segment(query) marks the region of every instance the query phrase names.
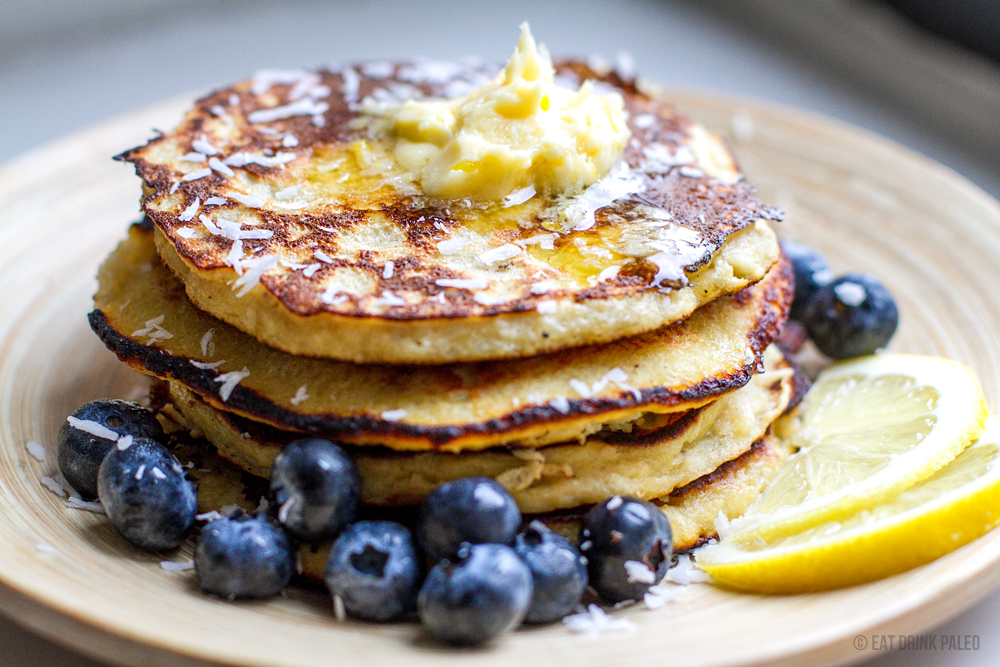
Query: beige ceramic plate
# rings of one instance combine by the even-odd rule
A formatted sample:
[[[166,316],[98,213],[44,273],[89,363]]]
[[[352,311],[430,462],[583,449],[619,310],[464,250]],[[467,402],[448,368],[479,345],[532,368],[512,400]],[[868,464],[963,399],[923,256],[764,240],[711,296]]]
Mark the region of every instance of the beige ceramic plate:
[[[336,624],[324,597],[300,592],[275,602],[228,604],[198,595],[191,572],[165,572],[157,557],[128,549],[98,515],[68,508],[39,481],[55,472],[54,441],[60,422],[80,403],[100,396],[133,396],[141,381],[106,352],[85,324],[97,265],[136,216],[140,185],[127,168],[109,157],[146,139],[153,127],[170,127],[187,103],[176,100],[90,130],[24,156],[0,170],[0,596],[1,609],[46,636],[100,658],[125,665],[329,665],[554,664],[594,665],[662,663],[700,665],[841,663],[871,657],[854,649],[852,639],[860,633],[915,634],[943,622],[983,597],[1000,577],[1000,532],[993,533],[928,566],[875,584],[818,595],[770,598],[733,594],[702,585],[688,587],[679,599],[654,612],[641,606],[615,613],[634,621],[635,630],[593,637],[573,635],[560,626],[520,631],[481,651],[445,650],[428,641],[416,625]],[[789,218],[778,230],[823,249],[838,271],[865,269],[876,272],[896,295],[903,316],[893,349],[950,356],[977,369],[994,410],[1000,384],[1000,300],[994,259],[1000,256],[1000,205],[952,172],[875,136],[797,112],[684,95],[682,105],[713,128],[726,132],[738,112],[743,136],[734,144],[743,166],[766,200],[786,208]],[[46,462],[35,460],[24,446],[33,439],[49,450]],[[190,559],[189,549],[170,557],[179,561]]]

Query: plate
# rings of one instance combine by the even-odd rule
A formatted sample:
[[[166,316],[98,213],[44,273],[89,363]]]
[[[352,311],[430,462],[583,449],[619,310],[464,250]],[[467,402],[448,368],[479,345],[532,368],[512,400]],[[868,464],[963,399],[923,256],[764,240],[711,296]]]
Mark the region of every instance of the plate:
[[[98,341],[86,324],[96,267],[137,216],[140,187],[130,168],[109,157],[150,137],[152,127],[171,127],[189,102],[178,98],[45,146],[0,168],[0,504],[0,608],[21,623],[58,642],[116,664],[286,666],[405,664],[410,667],[474,662],[478,665],[569,663],[579,665],[639,664],[642,659],[689,665],[828,664],[858,661],[871,656],[852,645],[857,634],[919,634],[980,600],[1000,579],[1000,532],[996,531],[922,568],[872,584],[822,594],[770,597],[731,593],[705,584],[686,587],[680,597],[657,611],[641,605],[613,612],[632,621],[635,629],[593,636],[575,635],[560,625],[521,630],[482,650],[449,650],[436,645],[414,624],[375,625],[334,621],[328,598],[304,591],[265,603],[224,603],[198,594],[193,573],[163,570],[160,556],[129,549],[99,515],[70,508],[40,482],[55,473],[55,438],[60,423],[79,404],[97,397],[134,397],[143,390],[143,379],[123,367]],[[1000,204],[949,170],[879,137],[822,118],[752,102],[677,93],[669,96],[716,131],[737,130],[732,142],[743,167],[763,198],[788,212],[778,231],[824,250],[837,271],[866,270],[876,273],[898,298],[902,324],[891,346],[894,350],[945,355],[970,365],[980,376],[992,407],[1000,390],[1000,291],[996,287],[995,258],[1000,256]],[[39,462],[25,447],[30,440],[45,445],[47,459]],[[188,547],[167,557],[178,562],[190,559]]]

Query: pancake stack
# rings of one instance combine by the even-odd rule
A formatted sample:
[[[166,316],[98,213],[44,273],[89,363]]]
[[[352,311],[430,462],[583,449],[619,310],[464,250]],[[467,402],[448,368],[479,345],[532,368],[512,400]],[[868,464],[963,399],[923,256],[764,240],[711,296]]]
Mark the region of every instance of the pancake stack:
[[[471,475],[493,476],[512,492],[522,511],[569,531],[580,510],[617,494],[658,501],[673,523],[678,549],[690,548],[715,535],[715,518],[740,514],[788,453],[770,436],[770,425],[793,404],[801,388],[791,367],[773,343],[785,320],[792,296],[791,271],[768,224],[778,213],[757,200],[722,141],[628,78],[571,61],[556,65],[558,82],[575,89],[586,79],[623,95],[631,137],[618,168],[580,193],[547,193],[521,190],[499,201],[434,200],[393,160],[383,112],[407,99],[454,97],[480,86],[496,68],[417,62],[373,63],[314,71],[269,71],[200,99],[178,127],[119,157],[133,164],[143,183],[143,220],[102,265],[90,323],[102,340],[126,364],[157,379],[160,411],[207,441],[236,469],[264,479],[282,445],[307,433],[342,443],[360,468],[365,504],[404,511],[443,481]],[[246,477],[222,475],[235,486],[246,486]]]

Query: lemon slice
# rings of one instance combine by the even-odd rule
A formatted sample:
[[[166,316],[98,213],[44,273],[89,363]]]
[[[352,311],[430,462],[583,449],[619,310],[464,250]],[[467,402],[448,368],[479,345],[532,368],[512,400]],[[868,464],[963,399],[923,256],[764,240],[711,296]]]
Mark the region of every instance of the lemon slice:
[[[746,539],[789,534],[831,519],[839,519],[861,509],[871,507],[905,489],[945,465],[981,434],[989,413],[978,380],[966,366],[940,357],[889,354],[865,357],[833,365],[822,372],[806,396],[796,416],[780,425],[777,435],[797,449],[745,514],[731,525],[731,531],[745,534]]]
[[[697,553],[697,563],[720,583],[739,589],[764,593],[786,593],[809,592],[859,584],[899,573],[930,561],[975,539],[1000,523],[1000,418],[993,417],[977,442],[966,449],[951,462],[932,475],[871,510],[862,510],[843,520],[827,522],[801,532],[748,541],[726,538],[719,544],[702,548]]]

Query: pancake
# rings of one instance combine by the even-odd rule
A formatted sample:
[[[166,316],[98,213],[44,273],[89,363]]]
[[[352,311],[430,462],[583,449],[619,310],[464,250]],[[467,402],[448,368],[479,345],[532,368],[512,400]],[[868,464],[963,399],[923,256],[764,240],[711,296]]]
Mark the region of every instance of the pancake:
[[[311,72],[269,72],[201,98],[176,129],[119,156],[133,164],[143,183],[143,211],[155,222],[158,252],[182,281],[195,305],[275,348],[294,354],[365,363],[436,364],[529,356],[644,333],[685,318],[699,306],[758,281],[779,257],[777,241],[763,219],[779,219],[779,212],[758,201],[722,141],[661,100],[614,73],[597,73],[578,62],[559,64],[557,79],[575,87],[588,78],[623,94],[631,137],[619,168],[581,193],[536,194],[523,203],[430,199],[391,156],[391,140],[378,114],[411,98],[437,98],[465,93],[489,79],[496,69],[425,63],[372,64]]]
[[[376,447],[348,447],[362,477],[362,502],[371,505],[419,505],[430,491],[442,483],[467,476],[486,476],[494,478],[510,490],[523,512],[542,512],[598,502],[614,495],[627,495],[644,499],[658,498],[716,469],[721,464],[740,456],[762,437],[774,420],[787,408],[794,395],[793,371],[773,345],[765,356],[767,371],[755,377],[745,386],[704,407],[682,414],[674,422],[655,428],[594,434],[582,443],[562,443],[535,449],[511,450],[505,447],[465,453],[399,453]],[[162,413],[170,415],[212,443],[224,459],[251,475],[268,478],[274,458],[284,445],[302,435],[279,430],[215,409],[178,383],[169,383],[160,399]]]
[[[530,447],[585,438],[599,431],[648,420],[653,415],[692,410],[746,384],[763,367],[761,356],[782,326],[792,297],[791,270],[784,259],[776,264],[760,282],[732,296],[719,298],[674,325],[626,339],[519,360],[433,366],[362,365],[294,356],[270,348],[194,307],[179,280],[158,259],[149,230],[133,225],[128,237],[101,267],[91,326],[102,340],[124,362],[142,372],[183,385],[215,407],[288,430],[321,434],[349,444],[380,445],[399,450],[475,451],[497,445]]]
[[[740,516],[761,491],[790,453],[789,447],[768,432],[746,452],[657,502],[671,521],[675,551],[686,551],[718,536],[715,522],[721,512],[730,519]],[[266,506],[267,481],[240,471],[218,456],[207,441],[173,436],[172,448],[180,461],[189,465],[191,474],[199,483],[199,512],[229,511],[236,506],[249,513]],[[589,507],[585,506],[566,510],[524,515],[524,523],[538,519],[572,541],[576,541],[581,519]],[[300,548],[300,560],[303,575],[309,579],[322,582],[330,544],[325,543],[315,547],[305,545]],[[388,519],[412,526],[416,519],[416,512],[411,508],[400,507],[380,508],[362,506],[362,518]]]

